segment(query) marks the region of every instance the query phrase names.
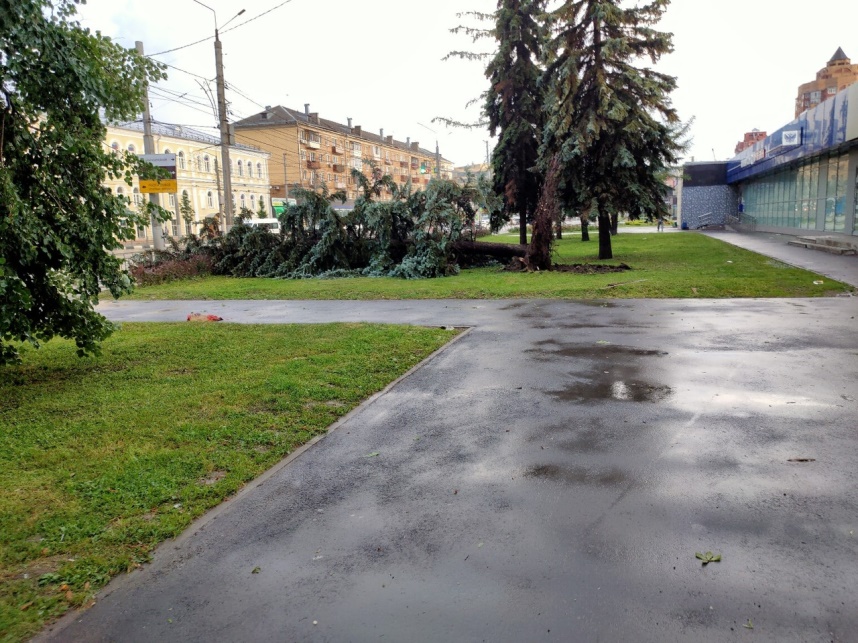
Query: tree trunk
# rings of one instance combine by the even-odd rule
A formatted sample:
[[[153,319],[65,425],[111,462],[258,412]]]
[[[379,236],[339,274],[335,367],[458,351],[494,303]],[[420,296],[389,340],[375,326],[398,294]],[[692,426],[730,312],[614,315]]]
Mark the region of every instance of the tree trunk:
[[[599,229],[598,233],[599,243],[599,259],[609,259],[613,258],[612,251],[611,236],[611,218],[608,214],[600,212],[599,215]]]
[[[581,216],[581,241],[586,242],[590,241],[589,230],[589,219],[585,216]]]
[[[563,237],[562,236],[562,231],[563,219],[562,215],[557,219],[556,226],[556,239],[560,241]]]
[[[501,259],[511,259],[515,257],[526,257],[528,248],[527,246],[499,243],[471,241],[460,240],[453,243],[452,247],[455,252],[468,255],[486,255]]]
[[[519,210],[520,226],[520,245],[527,245],[527,215],[525,205],[521,205]]]
[[[529,270],[550,270],[552,266],[551,262],[554,228],[555,222],[559,220],[560,209],[558,205],[556,193],[559,162],[556,156],[550,162],[535,214],[531,237],[531,241],[525,261]]]
[[[618,212],[614,211],[611,215],[610,219],[611,223],[610,229],[611,235],[616,235],[618,232]]]

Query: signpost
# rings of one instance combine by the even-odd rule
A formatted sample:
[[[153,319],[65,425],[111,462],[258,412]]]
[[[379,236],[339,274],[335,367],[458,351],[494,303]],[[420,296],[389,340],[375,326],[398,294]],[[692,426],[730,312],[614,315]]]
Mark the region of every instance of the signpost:
[[[146,194],[177,193],[176,154],[144,154],[139,157],[157,167],[167,170],[170,174],[170,178],[155,180],[139,180],[139,186],[140,192]]]

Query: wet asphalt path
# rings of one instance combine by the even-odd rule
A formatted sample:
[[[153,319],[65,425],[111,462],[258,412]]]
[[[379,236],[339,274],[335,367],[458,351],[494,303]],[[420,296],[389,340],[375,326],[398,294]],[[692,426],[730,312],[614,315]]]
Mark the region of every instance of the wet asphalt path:
[[[858,299],[568,302],[561,301],[267,302],[121,302],[101,307],[114,320],[182,320],[189,311],[221,314],[229,322],[375,321],[470,326],[470,331],[378,398],[351,415],[329,435],[198,522],[179,539],[159,549],[151,566],[112,582],[94,607],[47,633],[63,641],[857,641],[858,631]],[[704,568],[694,555],[711,549],[724,559]]]

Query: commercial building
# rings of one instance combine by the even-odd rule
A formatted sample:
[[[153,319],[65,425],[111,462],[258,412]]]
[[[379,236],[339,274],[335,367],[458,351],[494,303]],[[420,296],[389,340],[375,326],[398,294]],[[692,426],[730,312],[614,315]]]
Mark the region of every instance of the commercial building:
[[[423,189],[436,174],[439,158],[435,152],[420,147],[419,142],[399,141],[379,130],[378,134],[366,131],[359,125],[353,125],[351,117],[345,124],[322,118],[305,104],[303,112],[279,106],[268,106],[263,111],[235,123],[235,137],[241,143],[262,149],[270,154],[271,197],[287,199],[295,188],[318,189],[324,184],[331,192],[341,190],[346,191],[349,201],[358,197],[358,187],[350,174],[354,168],[369,176],[370,163],[374,163],[383,173],[391,175],[398,184],[404,185],[410,182],[414,189]],[[440,177],[452,179],[452,163],[440,157]],[[383,194],[380,199],[390,198],[390,194]]]
[[[154,123],[152,127],[155,154],[176,154],[178,194],[161,194],[161,206],[175,213],[173,220],[164,224],[162,230],[165,235],[176,238],[199,231],[198,224],[203,218],[222,215],[222,172],[220,167],[220,138],[185,127]],[[233,198],[237,213],[243,206],[257,213],[261,207],[270,214],[268,152],[245,145],[231,145],[230,149]],[[125,150],[142,155],[144,149],[143,124],[138,122],[108,125],[105,144],[115,150]],[[108,180],[105,184],[117,194],[129,197],[131,207],[140,207],[148,196],[140,192],[136,176],[130,187],[121,179]],[[133,252],[148,248],[153,242],[151,227],[138,227],[136,240],[126,244],[126,251]],[[193,221],[188,225],[179,213],[179,206],[183,194],[187,194],[194,211]]]
[[[842,49],[838,49],[823,69],[816,73],[816,80],[799,85],[795,108],[795,115],[796,119],[802,112],[812,108],[843,90],[858,80],[858,64],[853,65]]]
[[[814,107],[801,113],[797,118],[741,152],[727,163],[689,163],[683,169],[681,220],[690,228],[727,223],[735,216],[761,230],[793,234],[858,235],[858,101],[858,84],[853,84]]]

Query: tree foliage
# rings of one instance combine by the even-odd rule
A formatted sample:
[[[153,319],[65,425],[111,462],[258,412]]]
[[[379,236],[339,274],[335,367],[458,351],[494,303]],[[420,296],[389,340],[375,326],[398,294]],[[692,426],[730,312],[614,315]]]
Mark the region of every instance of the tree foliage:
[[[17,360],[19,341],[37,345],[57,335],[75,340],[80,354],[97,351],[99,341],[110,333],[113,326],[93,309],[104,286],[116,297],[131,289],[130,279],[110,250],[119,247],[122,240],[135,238],[135,225],[148,225],[149,208],[137,213],[129,210],[127,201],[103,187],[106,178],[123,177],[130,185],[132,173],[148,174],[136,158],[106,149],[103,119],[120,120],[135,118],[142,107],[146,80],[158,80],[163,74],[155,64],[97,34],[91,33],[74,21],[75,3],[71,0],[0,0],[0,364]]]
[[[389,276],[412,279],[448,276],[457,273],[462,259],[457,243],[466,238],[480,206],[491,199],[486,196],[487,185],[468,182],[463,186],[450,181],[432,179],[423,191],[412,191],[410,183],[400,187],[390,175],[384,175],[373,162],[364,161],[369,168],[367,175],[355,169],[351,173],[360,193],[351,210],[336,207],[347,199],[344,192],[330,193],[323,183],[315,189],[297,189],[292,192],[298,204],[290,206],[278,217],[281,223],[279,234],[238,224],[224,237],[215,239],[207,247],[214,257],[216,273],[237,276],[259,276],[292,278],[362,276]],[[380,200],[381,195],[389,196],[389,200]]]
[[[497,51],[487,66],[485,74],[491,84],[485,96],[484,113],[488,120],[490,135],[499,137],[491,158],[495,193],[503,196],[506,213],[518,213],[520,219],[520,242],[527,243],[527,221],[533,217],[539,198],[542,180],[537,164],[543,125],[543,105],[540,83],[542,72],[539,66],[545,37],[544,26],[540,19],[545,7],[545,0],[499,0],[494,17],[495,24],[493,35],[497,42]]]
[[[677,161],[684,130],[668,96],[675,87],[675,78],[635,64],[647,58],[654,64],[663,54],[672,51],[671,35],[654,29],[670,0],[654,0],[643,5],[629,6],[618,0],[566,0],[550,14],[550,26],[553,37],[547,49],[547,119],[541,154],[543,166],[557,154],[561,169],[558,186],[563,207],[588,212],[599,221],[599,258],[612,258],[610,227],[619,211],[656,210],[665,190],[661,177],[666,168]]]

